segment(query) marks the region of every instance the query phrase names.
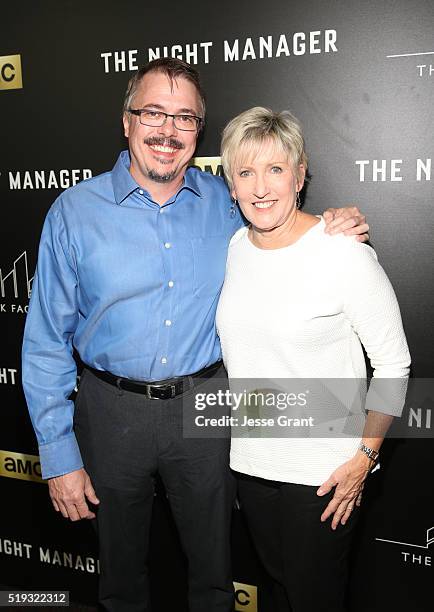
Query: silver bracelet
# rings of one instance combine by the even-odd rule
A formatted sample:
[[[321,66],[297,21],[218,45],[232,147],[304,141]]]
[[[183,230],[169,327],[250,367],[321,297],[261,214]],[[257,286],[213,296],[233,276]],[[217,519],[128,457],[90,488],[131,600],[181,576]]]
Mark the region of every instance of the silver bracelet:
[[[359,450],[366,454],[368,458],[375,462],[377,461],[379,454],[379,452],[373,449],[368,447],[362,442],[359,447]]]

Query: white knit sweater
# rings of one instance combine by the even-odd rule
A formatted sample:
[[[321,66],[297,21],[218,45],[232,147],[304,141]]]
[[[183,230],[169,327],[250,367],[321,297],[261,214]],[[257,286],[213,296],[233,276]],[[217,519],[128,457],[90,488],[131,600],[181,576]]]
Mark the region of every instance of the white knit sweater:
[[[217,312],[217,327],[221,342],[224,362],[231,378],[364,378],[366,374],[362,343],[370,359],[376,377],[399,378],[408,376],[410,359],[398,305],[393,289],[372,248],[343,236],[330,236],[324,233],[324,221],[322,220],[291,246],[273,250],[264,250],[256,247],[249,241],[247,228],[239,229],[230,243],[225,280]],[[252,439],[233,437],[231,449],[231,467],[236,471],[272,480],[319,486],[339,466],[354,455],[360,440],[354,436],[349,438],[288,438]]]

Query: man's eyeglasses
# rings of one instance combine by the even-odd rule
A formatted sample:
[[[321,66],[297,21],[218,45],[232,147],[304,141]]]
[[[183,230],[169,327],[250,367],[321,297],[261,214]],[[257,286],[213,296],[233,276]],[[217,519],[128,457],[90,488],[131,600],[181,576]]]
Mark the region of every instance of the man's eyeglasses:
[[[151,127],[159,127],[165,124],[169,116],[173,118],[175,128],[180,130],[189,131],[197,131],[203,123],[203,119],[200,117],[188,114],[171,114],[160,111],[148,109],[133,109],[129,108],[128,112],[138,116],[141,124]]]

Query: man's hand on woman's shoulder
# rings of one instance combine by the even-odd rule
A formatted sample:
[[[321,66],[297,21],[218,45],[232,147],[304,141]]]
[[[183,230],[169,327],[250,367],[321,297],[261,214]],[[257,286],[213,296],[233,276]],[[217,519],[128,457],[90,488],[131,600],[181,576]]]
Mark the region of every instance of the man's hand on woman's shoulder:
[[[350,206],[342,208],[329,208],[322,214],[326,224],[325,232],[332,235],[334,234],[343,233],[349,236],[354,235],[359,242],[365,242],[369,240],[369,226],[366,222],[366,217],[360,211],[357,206]]]

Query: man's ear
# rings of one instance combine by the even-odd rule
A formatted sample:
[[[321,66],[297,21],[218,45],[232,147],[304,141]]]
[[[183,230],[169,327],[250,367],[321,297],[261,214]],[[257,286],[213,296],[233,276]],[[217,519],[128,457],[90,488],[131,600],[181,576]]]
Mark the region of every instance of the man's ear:
[[[129,113],[124,113],[123,116],[123,120],[124,134],[127,139],[129,136],[129,131],[131,118],[131,114]]]

